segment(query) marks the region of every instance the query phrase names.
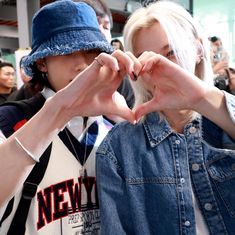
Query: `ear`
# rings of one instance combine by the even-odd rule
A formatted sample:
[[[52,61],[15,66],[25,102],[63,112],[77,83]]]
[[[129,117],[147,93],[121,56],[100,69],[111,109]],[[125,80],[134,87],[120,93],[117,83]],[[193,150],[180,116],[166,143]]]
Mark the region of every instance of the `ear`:
[[[48,71],[47,68],[46,62],[44,58],[42,59],[38,59],[36,62],[37,67],[39,71],[43,72],[47,72]]]
[[[204,57],[204,50],[203,46],[202,41],[201,39],[197,39],[197,43],[196,41],[197,45],[197,53],[196,64],[199,64],[202,60]]]

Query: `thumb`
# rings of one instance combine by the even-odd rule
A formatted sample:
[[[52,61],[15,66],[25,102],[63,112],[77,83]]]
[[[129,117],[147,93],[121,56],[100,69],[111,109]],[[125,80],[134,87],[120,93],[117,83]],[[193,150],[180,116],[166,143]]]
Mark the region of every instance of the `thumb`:
[[[135,111],[135,116],[137,123],[141,118],[142,117],[148,114],[149,113],[156,111],[157,111],[158,106],[157,108],[157,106],[156,101],[151,100],[138,106]]]
[[[115,115],[116,115],[134,124],[136,123],[135,116],[135,115],[132,110],[128,107],[126,102],[124,98],[118,91],[114,92],[112,99],[113,99],[115,110]]]

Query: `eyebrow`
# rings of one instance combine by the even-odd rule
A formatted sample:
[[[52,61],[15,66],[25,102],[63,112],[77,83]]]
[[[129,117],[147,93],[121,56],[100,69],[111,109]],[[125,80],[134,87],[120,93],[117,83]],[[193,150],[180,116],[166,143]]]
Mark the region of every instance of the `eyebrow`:
[[[163,49],[164,51],[168,49],[169,49],[170,45],[169,47],[169,44],[167,44],[161,48],[161,52]]]
[[[170,48],[169,44],[167,44],[161,48],[160,51],[160,52],[164,52]],[[136,57],[138,58],[144,51],[138,54],[137,55]]]

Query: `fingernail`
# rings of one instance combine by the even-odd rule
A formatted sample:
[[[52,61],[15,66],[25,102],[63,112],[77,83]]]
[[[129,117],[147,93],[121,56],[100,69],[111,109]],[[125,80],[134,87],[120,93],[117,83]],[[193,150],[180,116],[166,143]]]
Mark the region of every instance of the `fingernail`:
[[[134,79],[132,80],[137,81],[137,77],[139,77],[133,72],[132,72]]]

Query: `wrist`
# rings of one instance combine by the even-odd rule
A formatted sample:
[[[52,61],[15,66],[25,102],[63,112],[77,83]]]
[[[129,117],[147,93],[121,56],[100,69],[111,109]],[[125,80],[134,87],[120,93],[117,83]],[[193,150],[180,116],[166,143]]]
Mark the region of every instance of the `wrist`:
[[[220,109],[224,102],[224,95],[223,91],[222,91],[217,88],[213,86],[207,86],[206,88],[205,86],[204,92],[203,92],[200,100],[193,106],[193,110],[194,110],[202,115],[206,117],[211,116],[212,113],[215,112]]]
[[[63,96],[56,93],[53,97],[48,99],[45,104],[46,112],[47,112],[47,116],[50,116],[50,118],[52,121],[53,129],[57,129],[59,130],[63,129],[66,124],[70,119],[71,121],[72,116],[69,111],[69,102],[66,102],[64,98],[63,100]]]

